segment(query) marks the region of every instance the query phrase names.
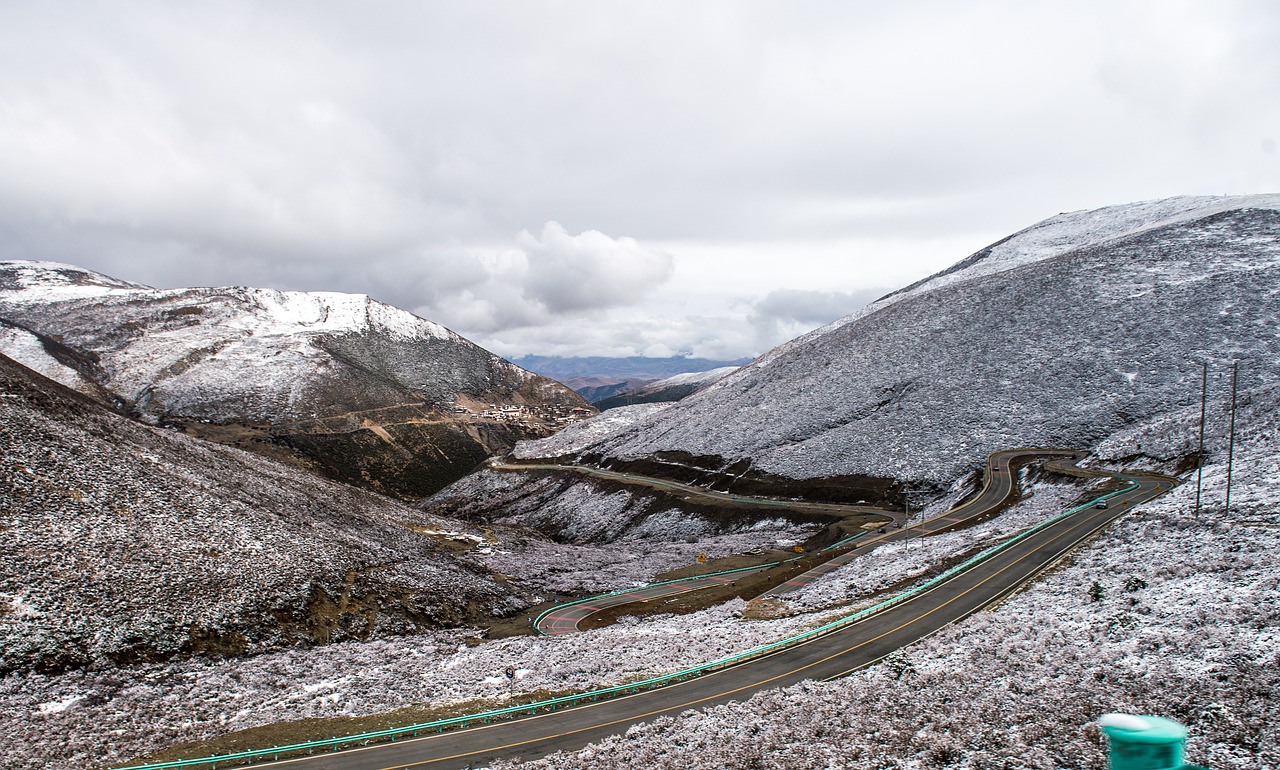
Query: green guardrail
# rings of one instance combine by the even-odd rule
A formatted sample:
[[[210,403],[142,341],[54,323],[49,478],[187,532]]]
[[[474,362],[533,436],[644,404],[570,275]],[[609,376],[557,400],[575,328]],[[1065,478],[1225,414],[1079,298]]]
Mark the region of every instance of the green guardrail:
[[[821,552],[825,552],[837,549],[853,541],[868,535],[870,533],[864,531],[843,539],[821,549]]]
[[[982,563],[1043,529],[1109,498],[1132,491],[1140,485],[1132,478],[1116,476],[1129,480],[1126,487],[1097,497],[1030,528],[927,581],[894,597],[845,617],[781,640],[680,671],[635,682],[537,702],[402,727],[274,747],[206,757],[130,766],[118,766],[113,770],[169,770],[204,765],[216,768],[219,764],[255,759],[277,759],[284,755],[304,752],[313,753],[318,749],[335,751],[339,748],[403,738],[415,738],[422,734],[486,723],[516,715],[530,715],[622,695],[629,695],[677,683],[735,666],[797,646],[845,628],[907,601]]]
[[[663,581],[597,595],[578,600],[555,605],[539,614],[533,623],[535,630],[541,634],[547,634],[538,627],[541,620],[549,614],[560,609],[625,594],[652,587],[687,582],[699,579],[754,570],[761,570],[776,566],[783,562],[771,562],[760,565],[743,567]]]

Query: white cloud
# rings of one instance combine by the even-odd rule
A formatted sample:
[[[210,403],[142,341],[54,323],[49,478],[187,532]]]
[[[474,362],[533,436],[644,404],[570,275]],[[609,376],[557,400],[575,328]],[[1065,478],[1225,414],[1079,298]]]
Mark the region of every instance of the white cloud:
[[[849,292],[790,289],[778,289],[756,302],[703,298],[709,312],[695,313],[681,312],[678,304],[670,305],[671,296],[643,306],[619,307],[593,317],[590,323],[565,324],[551,317],[543,324],[479,334],[475,339],[496,352],[514,356],[532,348],[543,354],[574,356],[606,355],[687,356],[727,361],[752,356],[854,311],[888,291],[883,289]]]
[[[347,4],[173,3],[73,0],[60,4],[0,3],[0,258],[57,259],[158,286],[241,284],[367,292],[472,334],[519,336],[525,352],[546,352],[550,340],[592,336],[599,351],[719,347],[745,353],[803,323],[751,309],[777,289],[850,294],[910,282],[1008,233],[1058,212],[1170,195],[1280,191],[1280,102],[1270,96],[1280,72],[1280,9],[1266,0],[1213,3],[1085,0],[1062,8],[1004,0],[873,5],[819,0],[620,4]]]
[[[538,237],[524,230],[517,240],[527,259],[528,269],[524,295],[555,313],[600,309],[638,303],[647,291],[666,281],[672,275],[674,264],[671,254],[643,247],[631,237],[613,238],[594,230],[573,237],[557,222],[548,222]]]
[[[761,342],[771,343],[769,347],[847,315],[889,292],[884,289],[872,289],[856,292],[813,290],[778,289],[771,292],[753,306],[747,319],[756,329]]]
[[[420,314],[438,320],[466,334],[488,334],[515,329],[549,326],[584,319],[599,320],[609,309],[638,304],[649,292],[666,282],[674,271],[674,259],[669,253],[646,247],[630,237],[611,237],[596,230],[573,235],[557,222],[547,222],[537,236],[525,230],[516,235],[516,247],[487,252],[455,251],[400,263],[392,272],[417,274],[414,288],[424,302],[415,308]]]

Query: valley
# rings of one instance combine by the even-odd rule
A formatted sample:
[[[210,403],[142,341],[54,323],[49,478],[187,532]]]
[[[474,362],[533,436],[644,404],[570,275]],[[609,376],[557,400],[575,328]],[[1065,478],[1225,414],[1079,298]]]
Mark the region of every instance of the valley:
[[[1273,299],[1280,281],[1280,196],[1169,199],[1059,215],[1010,236],[938,273],[712,379],[678,401],[624,405],[599,414],[566,387],[521,370],[429,323],[363,298],[247,289],[153,290],[62,265],[9,264],[0,285],[6,448],[0,622],[6,675],[0,689],[19,766],[126,766],[253,750],[319,740],[320,755],[287,763],[307,767],[675,768],[802,767],[842,762],[927,768],[1101,766],[1093,719],[1105,711],[1164,714],[1191,726],[1196,761],[1240,769],[1275,760],[1277,583],[1279,347]],[[69,748],[44,736],[78,735]]]

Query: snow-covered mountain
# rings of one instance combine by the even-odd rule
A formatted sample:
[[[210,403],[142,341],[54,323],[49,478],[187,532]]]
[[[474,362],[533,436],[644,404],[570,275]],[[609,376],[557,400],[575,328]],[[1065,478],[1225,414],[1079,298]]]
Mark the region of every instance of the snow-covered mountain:
[[[1169,473],[1183,470],[1197,449],[1187,421],[1198,418],[1202,363],[1209,359],[1219,402],[1231,361],[1239,360],[1241,398],[1280,381],[1280,195],[1227,198],[1180,198],[1060,215],[1015,234],[934,276],[776,349],[687,398],[667,406],[618,409],[548,439],[521,443],[513,454],[525,461],[551,460],[594,464],[752,494],[901,503],[905,488],[939,497],[962,492],[976,481],[989,451],[1018,446],[1082,447],[1100,451],[1135,431],[1175,431],[1177,442],[1131,441],[1128,459]],[[552,533],[578,531],[601,517],[584,514],[576,500],[614,500],[615,530],[635,526],[679,501],[621,489],[591,478],[545,479],[540,474],[481,471],[423,503],[426,509],[496,522],[523,521],[530,510],[552,518],[539,524]]]
[[[733,372],[739,367],[728,366],[700,372],[686,372],[643,385],[604,399],[599,399],[592,402],[600,409],[609,409],[624,405],[678,401],[703,389]]]
[[[117,408],[152,423],[179,426],[194,434],[283,458],[303,458],[327,474],[407,498],[422,497],[467,472],[490,454],[507,450],[517,439],[547,435],[566,422],[573,408],[589,408],[582,399],[558,383],[527,372],[438,325],[361,295],[320,292],[287,292],[243,287],[158,290],[57,263],[0,262],[0,318],[9,321],[0,331],[0,351],[81,392],[108,396]]]
[[[568,357],[527,355],[513,359],[514,363],[531,371],[557,380],[565,384],[594,404],[616,397],[628,391],[634,391],[661,380],[671,377],[742,365],[750,360],[721,361],[683,356],[675,356],[658,358],[641,356],[621,357]]]
[[[462,527],[395,502],[245,452],[131,421],[0,355],[0,671],[44,670],[161,659],[184,654],[243,654],[296,645],[395,635],[475,621],[524,607],[524,601],[482,571],[460,561],[448,534]]]
[[[1179,473],[1188,483],[1124,516],[1069,561],[990,611],[975,614],[863,671],[836,680],[759,693],[746,701],[654,720],[582,750],[518,765],[533,768],[678,768],[848,766],[1102,768],[1106,753],[1094,719],[1108,711],[1165,715],[1189,726],[1188,760],[1233,770],[1280,766],[1277,736],[1278,501],[1280,494],[1280,195],[1244,198],[1183,198],[1062,215],[1016,234],[945,271],[790,343],[680,403],[614,409],[545,440],[521,443],[517,459],[558,458],[620,466],[647,461],[647,471],[725,486],[750,462],[761,478],[802,494],[835,475],[863,473],[917,482],[962,482],[993,448],[1039,444],[1084,446],[1106,466]],[[1063,510],[1074,495],[1045,482],[1030,498],[986,525],[855,560],[787,601],[794,607],[841,607],[921,567],[957,553],[987,525],[1009,532]],[[568,504],[622,493],[583,478],[541,479],[531,470],[520,475],[481,472],[435,496],[434,503],[491,500],[488,519],[518,518],[531,510],[559,513],[561,529],[590,523]],[[1210,362],[1202,490],[1193,471],[1200,426],[1201,364]],[[1231,361],[1240,361],[1238,408],[1232,415]],[[612,501],[616,519],[635,518],[624,502]],[[736,460],[733,474],[711,472]]]
[[[712,470],[749,460],[753,472],[796,480],[852,474],[944,485],[982,465],[986,454],[999,448],[1036,445],[1091,447],[1130,424],[1199,403],[1201,361],[1210,360],[1219,374],[1230,360],[1240,361],[1242,390],[1264,386],[1280,379],[1280,195],[1225,198],[1179,198],[1061,215],[1039,223],[981,251],[940,274],[884,298],[850,316],[779,347],[699,393],[596,440],[577,454],[605,463],[656,457]]]

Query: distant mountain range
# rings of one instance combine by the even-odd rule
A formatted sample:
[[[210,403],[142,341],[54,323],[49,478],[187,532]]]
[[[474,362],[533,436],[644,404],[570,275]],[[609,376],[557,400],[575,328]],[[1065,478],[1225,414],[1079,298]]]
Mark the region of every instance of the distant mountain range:
[[[513,363],[530,371],[562,382],[573,377],[607,377],[640,380],[656,380],[684,373],[706,371],[727,366],[739,366],[749,362],[750,358],[725,361],[678,356],[672,357],[570,357],[528,355],[511,359]]]
[[[488,456],[508,450],[517,440],[550,434],[574,418],[595,412],[583,399],[559,383],[523,370],[440,326],[364,296],[324,292],[287,292],[241,287],[160,290],[55,263],[0,261],[0,351],[52,378],[139,419],[299,464],[329,476],[409,500],[427,495],[468,472]]]
[[[606,376],[577,376],[564,379],[563,383],[593,404],[616,396],[617,395],[642,388],[657,380],[646,379],[622,378]]]
[[[611,407],[627,401],[617,402],[611,400],[625,393],[637,391],[668,377],[738,366],[750,362],[749,357],[733,361],[722,361],[678,356],[661,358],[645,357],[569,357],[529,355],[512,359],[514,363],[528,370],[563,383],[595,405],[608,400]],[[657,400],[677,400],[673,398],[661,398]]]
[[[726,366],[706,371],[699,371],[684,373],[629,388],[608,397],[600,399],[590,399],[597,408],[604,410],[628,405],[679,401],[709,386],[715,382],[737,370],[738,366]]]

